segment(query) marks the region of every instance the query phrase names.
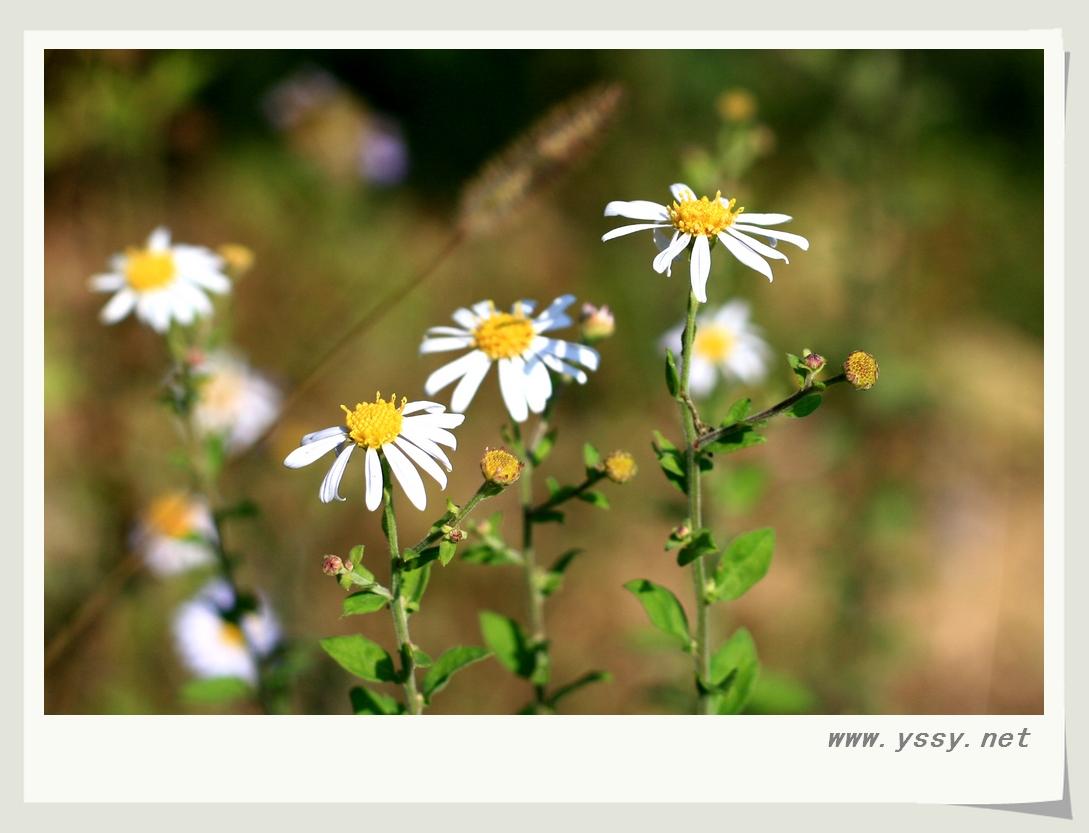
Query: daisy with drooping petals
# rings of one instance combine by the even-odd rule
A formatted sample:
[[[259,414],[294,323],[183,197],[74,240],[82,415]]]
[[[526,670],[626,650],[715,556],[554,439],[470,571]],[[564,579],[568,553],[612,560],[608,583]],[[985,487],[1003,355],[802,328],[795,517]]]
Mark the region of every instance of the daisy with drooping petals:
[[[696,318],[696,332],[693,340],[688,390],[696,397],[711,392],[716,382],[716,372],[729,382],[758,383],[764,378],[771,355],[770,346],[759,336],[760,330],[749,322],[750,309],[746,301],[735,299],[716,310],[709,310]],[[681,354],[684,323],[665,333],[661,340],[662,349],[670,349],[677,355]]]
[[[280,390],[262,375],[251,369],[243,359],[224,352],[213,352],[201,358],[194,366],[195,371],[204,377],[199,388],[199,398],[193,410],[193,421],[199,433],[204,436],[218,435],[223,438],[224,447],[229,452],[237,452],[245,449],[260,437],[277,418],[282,398]]]
[[[529,411],[541,414],[553,390],[549,369],[572,377],[582,385],[588,378],[578,364],[590,370],[597,370],[599,359],[597,351],[587,346],[547,337],[542,333],[572,325],[572,321],[563,311],[576,300],[571,294],[556,298],[541,314],[531,318],[537,302],[526,300],[516,302],[509,313],[498,311],[490,300],[454,311],[452,318],[461,328],[433,327],[428,330],[420,347],[421,354],[469,348],[475,349],[430,374],[425,384],[425,393],[433,395],[460,378],[452,396],[451,409],[457,413],[466,410],[493,362],[497,362],[500,388],[504,402],[512,418],[517,422],[526,421]]]
[[[344,499],[338,494],[338,487],[349,459],[357,446],[365,448],[366,506],[371,511],[381,504],[384,482],[379,449],[411,502],[422,511],[426,506],[426,495],[423,482],[413,463],[432,476],[444,489],[447,484],[446,475],[435,461],[441,461],[449,472],[453,468],[439,445],[456,448],[456,437],[448,430],[461,425],[464,415],[445,413],[445,406],[424,400],[409,402],[404,397],[399,408],[393,395],[388,403],[378,394],[374,403],[358,403],[353,411],[341,405],[346,414],[346,427],[335,426],[303,436],[300,447],[287,456],[283,464],[291,468],[305,467],[336,448],[337,456],[322,483],[319,494],[323,503]]]
[[[218,540],[216,526],[209,506],[203,499],[185,492],[174,492],[162,496],[151,504],[132,535],[131,544],[141,553],[148,568],[158,575],[173,575],[215,562],[215,544]]]
[[[144,249],[132,248],[110,259],[111,272],[93,276],[90,281],[92,291],[116,292],[99,314],[105,324],[113,324],[127,316],[134,308],[139,319],[160,333],[166,333],[172,320],[185,325],[212,312],[212,304],[204,290],[220,294],[228,293],[232,284],[223,271],[225,263],[223,258],[204,247],[178,244],[170,246],[170,231],[160,226],[152,232]]]
[[[257,658],[268,656],[278,645],[281,633],[280,626],[267,601],[259,595],[257,599],[257,609],[244,612],[239,616],[230,616],[236,604],[234,592],[225,580],[217,579],[209,584],[195,597],[181,606],[174,619],[174,633],[177,648],[183,662],[190,671],[200,678],[237,677],[255,686],[258,678]]]
[[[790,242],[804,250],[808,250],[809,242],[799,235],[766,228],[791,220],[790,216],[782,214],[746,214],[742,217],[743,207],[734,208],[736,200],[725,201],[719,192],[713,200],[705,196],[699,200],[687,185],[679,183],[671,186],[674,202],[667,206],[648,201],[614,201],[607,204],[604,216],[619,216],[651,222],[619,227],[602,236],[603,241],[642,230],[653,230],[655,243],[660,250],[652,264],[656,272],[671,274],[671,263],[691,244],[691,288],[699,302],[706,303],[706,283],[709,272],[711,247],[716,241],[721,243],[741,262],[772,280],[772,271],[764,257],[789,262],[787,257],[773,248],[779,240]],[[759,241],[748,235],[758,235],[767,239],[771,245]],[[669,228],[673,230],[672,238],[667,237]]]

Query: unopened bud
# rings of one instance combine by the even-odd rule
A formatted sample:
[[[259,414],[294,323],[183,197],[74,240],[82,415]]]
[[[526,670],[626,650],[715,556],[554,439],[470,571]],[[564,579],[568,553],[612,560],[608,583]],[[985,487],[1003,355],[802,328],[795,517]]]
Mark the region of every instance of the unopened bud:
[[[329,555],[324,558],[322,565],[322,571],[327,575],[332,576],[336,576],[344,570],[344,565],[341,559],[337,556],[333,555]]]
[[[631,454],[624,451],[614,451],[606,456],[603,461],[602,466],[607,477],[614,482],[622,484],[631,480],[637,474],[637,466]]]
[[[752,94],[743,89],[733,89],[721,94],[717,100],[716,104],[719,114],[724,120],[732,122],[747,122],[756,114],[756,101]]]
[[[843,366],[844,373],[849,383],[857,389],[863,390],[872,388],[878,379],[879,371],[876,359],[871,355],[862,351],[854,351],[848,357]]]
[[[807,349],[803,351],[803,360],[806,366],[811,372],[815,373],[821,370],[825,364],[825,360],[823,356],[812,352]]]
[[[517,481],[524,464],[502,447],[495,449],[486,448],[480,465],[483,476],[490,483],[501,486],[507,486]]]
[[[249,270],[254,265],[255,257],[253,251],[243,245],[227,243],[218,247],[218,253],[226,262],[226,267],[232,277],[236,279]]]
[[[583,342],[587,344],[594,344],[612,336],[615,331],[615,318],[606,304],[599,308],[589,303],[584,303],[580,316],[580,331]]]
[[[457,543],[463,540],[466,536],[465,532],[458,528],[453,528],[445,536],[448,540],[454,543]]]

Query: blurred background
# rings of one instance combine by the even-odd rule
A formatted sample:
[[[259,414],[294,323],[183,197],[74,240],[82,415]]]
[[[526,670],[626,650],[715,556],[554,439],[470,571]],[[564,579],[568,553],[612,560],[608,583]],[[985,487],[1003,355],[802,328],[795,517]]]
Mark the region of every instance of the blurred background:
[[[587,714],[690,711],[691,660],[660,641],[624,582],[641,577],[672,588],[691,613],[691,579],[662,544],[684,514],[683,496],[662,477],[650,448],[653,428],[682,441],[677,409],[664,390],[659,335],[684,318],[688,264],[679,260],[671,279],[652,272],[649,233],[601,244],[600,235],[623,222],[601,216],[608,200],[668,201],[671,182],[735,197],[752,212],[785,212],[812,247],[775,266],[774,284],[716,251],[707,290],[712,306],[742,296],[775,354],[765,385],[717,391],[702,413],[715,421],[741,395],[762,409],[790,394],[794,380],[783,354],[812,348],[837,365],[855,348],[876,355],[882,375],[872,391],[836,386],[811,418],[769,422],[767,443],[732,455],[705,478],[706,522],[721,543],[746,530],[774,526],[778,543],[768,576],[739,601],[714,607],[715,645],[742,624],[752,632],[764,667],[748,711],[760,713],[1043,713],[1043,60],[1040,51],[52,51],[45,64],[45,576],[47,713],[173,713],[253,710],[247,702],[214,706],[178,696],[189,676],[174,650],[171,619],[206,577],[157,578],[134,561],[132,528],[158,496],[182,484],[174,457],[184,444],[159,394],[170,360],[162,338],[130,317],[108,328],[97,317],[108,296],[88,291],[87,278],[163,224],[184,244],[243,244],[256,259],[219,311],[237,351],[286,393],[377,300],[427,267],[452,240],[462,186],[552,106],[598,83],[619,83],[625,95],[594,150],[491,233],[470,238],[376,325],[351,342],[263,443],[237,458],[220,485],[226,502],[255,501],[259,515],[230,522],[228,547],[241,558],[240,581],[261,588],[283,625],[290,660],[289,711],[347,714],[351,678],[317,647],[320,637],[360,631],[390,649],[395,643],[388,613],[339,618],[344,591],[320,571],[322,556],[366,543],[370,569],[388,575],[378,514],[364,510],[362,465],[349,467],[336,505],[317,501],[326,462],[291,472],[281,462],[303,434],[343,422],[339,406],[391,393],[418,398],[427,375],[452,357],[416,355],[424,331],[474,301],[550,300],[566,292],[614,311],[617,334],[600,345],[601,369],[559,402],[557,447],[537,479],[579,480],[582,443],[632,452],[641,470],[634,482],[606,489],[612,509],[571,505],[566,524],[538,529],[542,563],[574,545],[585,549],[546,608],[555,683],[607,668],[616,679],[572,694],[562,710]],[[476,615],[488,609],[525,621],[520,571],[458,561],[434,570],[412,637],[434,657],[453,644],[481,644]],[[462,672],[434,702],[435,713],[512,713],[529,699],[529,688],[490,659]],[[460,427],[448,495],[462,502],[479,484],[478,459],[506,417],[492,370]],[[401,502],[401,540],[418,540],[443,503],[433,482],[426,515]],[[516,494],[492,500],[516,538]]]

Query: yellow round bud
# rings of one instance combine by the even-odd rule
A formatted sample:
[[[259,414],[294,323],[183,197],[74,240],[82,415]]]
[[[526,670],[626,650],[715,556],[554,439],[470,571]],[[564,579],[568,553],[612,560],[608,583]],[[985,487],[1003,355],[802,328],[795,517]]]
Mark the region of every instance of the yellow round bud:
[[[849,383],[857,389],[863,390],[872,388],[878,379],[879,373],[878,363],[873,356],[862,351],[854,351],[848,357],[843,366],[844,373]]]
[[[502,447],[495,449],[486,448],[485,453],[481,461],[481,470],[484,477],[490,483],[501,486],[507,486],[518,480],[524,464]]]
[[[637,474],[637,466],[631,454],[623,451],[614,451],[605,457],[602,465],[607,477],[614,482],[622,484],[631,480]]]

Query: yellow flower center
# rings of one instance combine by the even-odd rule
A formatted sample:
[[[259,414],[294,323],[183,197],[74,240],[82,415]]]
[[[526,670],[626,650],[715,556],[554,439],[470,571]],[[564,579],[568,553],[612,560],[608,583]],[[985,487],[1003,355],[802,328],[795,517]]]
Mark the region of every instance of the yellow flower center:
[[[698,328],[693,343],[693,350],[694,354],[714,363],[721,363],[727,360],[734,351],[737,340],[733,332],[723,327],[712,325]]]
[[[128,284],[138,292],[145,292],[163,288],[173,282],[177,273],[173,255],[170,251],[139,250],[130,248],[126,253],[127,258],[125,273]]]
[[[666,206],[673,224],[680,232],[696,236],[713,237],[733,224],[744,209],[743,207],[733,210],[736,200],[732,198],[726,206],[720,201],[721,191],[717,192],[714,201],[705,196],[697,200],[692,192],[688,191],[684,199],[679,203],[675,201],[671,206]]]
[[[171,494],[162,497],[155,501],[148,510],[147,515],[149,526],[162,535],[173,538],[184,538],[193,531],[193,508],[185,494]]]
[[[527,318],[520,304],[514,314],[495,312],[478,326],[473,332],[476,346],[492,359],[510,358],[522,354],[530,345],[536,334],[531,321]]]
[[[631,480],[637,472],[637,466],[631,454],[623,451],[615,451],[608,455],[603,462],[603,468],[608,478],[614,482],[622,484]]]
[[[342,409],[347,413],[346,422],[349,431],[350,438],[360,446],[365,446],[376,449],[394,440],[400,433],[403,420],[402,412],[408,400],[403,397],[399,408],[395,406],[396,396],[394,394],[388,402],[383,401],[379,392],[374,403],[358,403],[353,411],[342,405]]]
[[[225,645],[232,648],[244,648],[246,643],[244,635],[240,627],[234,623],[222,621],[219,635],[221,642]]]
[[[519,477],[524,464],[502,447],[495,449],[487,449],[481,461],[481,471],[486,480],[494,484],[505,486],[515,482]]]
[[[849,383],[857,389],[869,389],[876,383],[879,373],[878,365],[875,358],[871,355],[862,351],[855,351],[850,354],[844,364],[843,369]]]

